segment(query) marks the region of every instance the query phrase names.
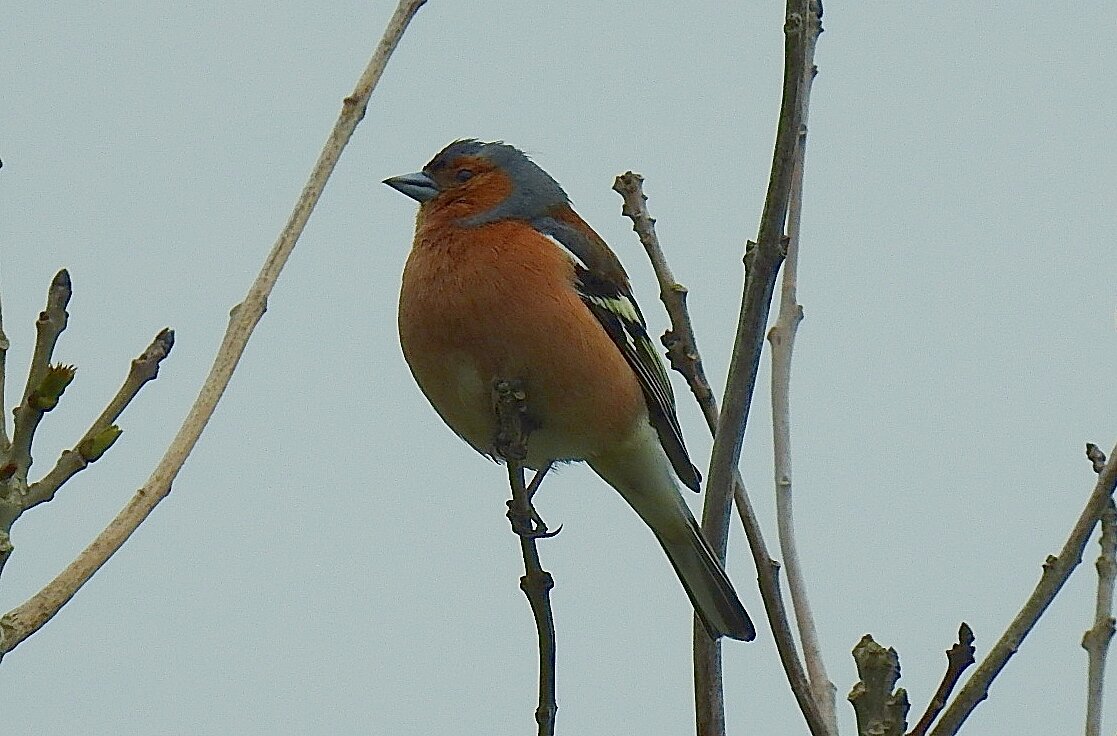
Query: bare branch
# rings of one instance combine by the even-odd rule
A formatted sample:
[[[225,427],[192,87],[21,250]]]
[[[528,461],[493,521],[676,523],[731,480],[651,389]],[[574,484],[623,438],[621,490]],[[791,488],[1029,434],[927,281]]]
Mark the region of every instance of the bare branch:
[[[907,736],[923,736],[945,706],[957,683],[966,669],[975,663],[974,635],[970,627],[964,621],[959,628],[958,640],[947,652],[947,668],[938,688],[930,701],[924,714],[916,726]]]
[[[613,188],[624,197],[623,215],[630,217],[653,265],[673,328],[662,338],[673,367],[684,375],[712,431],[718,429],[708,482],[703,527],[707,537],[724,560],[731,498],[736,500],[754,558],[766,610],[787,675],[813,734],[836,733],[836,728],[828,728],[816,704],[798,656],[783,605],[777,575],[778,565],[768,555],[761,531],[736,467],[755,380],[775,278],[782,258],[782,233],[786,218],[799,131],[805,112],[806,68],[814,69],[805,52],[808,43],[812,59],[814,43],[820,30],[820,5],[790,0],[787,7],[784,94],[768,198],[758,240],[765,245],[745,257],[748,274],[726,396],[735,417],[719,426],[718,406],[706,379],[685,302],[687,290],[674,280],[654,232],[654,219],[647,213],[641,178],[631,172],[616,178]],[[718,736],[725,733],[721,670],[720,644],[711,640],[696,622],[694,634],[696,706],[699,735]],[[726,426],[733,430],[734,440],[724,441]]]
[[[557,711],[556,692],[556,639],[553,615],[549,594],[554,585],[553,577],[541,567],[536,540],[552,536],[558,532],[549,532],[531,505],[531,497],[547,469],[540,470],[529,486],[525,486],[523,461],[526,456],[527,435],[523,420],[526,409],[526,395],[520,380],[496,380],[493,386],[494,402],[499,428],[495,443],[498,453],[507,463],[512,498],[508,503],[508,516],[514,532],[519,536],[526,574],[520,578],[520,586],[528,599],[536,625],[539,651],[539,686],[536,716],[539,736],[554,736]]]
[[[853,649],[853,655],[858,671],[859,681],[854,687],[848,697],[855,710],[859,736],[901,736],[906,726],[906,717],[910,706],[904,688],[893,689],[901,676],[898,655],[892,647],[885,649],[873,640],[872,636],[866,634]]]
[[[660,286],[660,298],[669,316],[672,327],[661,337],[672,367],[685,378],[701,409],[712,432],[716,429],[718,413],[717,402],[706,377],[686,302],[687,288],[675,280],[659,242],[654,228],[655,220],[647,209],[647,198],[643,191],[643,176],[630,171],[616,177],[612,189],[623,197],[622,216],[632,219],[633,227],[648,256]]]
[[[1117,508],[1111,498],[1101,515],[1100,553],[1096,563],[1098,578],[1094,625],[1083,635],[1082,646],[1088,652],[1086,736],[1100,736],[1101,731],[1104,678],[1108,651],[1115,632],[1115,621],[1112,613],[1114,589],[1117,578]]]
[[[317,201],[344,148],[364,114],[368,101],[405,29],[426,0],[401,0],[388,24],[383,36],[351,95],[345,98],[341,112],[294,210],[243,301],[232,309],[227,330],[210,371],[189,413],[163,457],[147,481],[108,526],[65,570],[27,601],[0,618],[0,656],[8,652],[44,625],[117,550],[169,492],[172,483],[195,445],[229,382],[255,326],[263,315],[267,300]]]
[[[966,719],[979,703],[988,696],[988,689],[993,679],[999,674],[1080,562],[1086,544],[1103,511],[1110,502],[1117,482],[1117,447],[1099,473],[1098,480],[1087,503],[1058,556],[1049,556],[1044,564],[1041,578],[1033,592],[1001,637],[964,685],[931,732],[932,736],[947,736],[957,733]]]
[[[787,255],[783,266],[779,315],[768,336],[772,351],[771,394],[773,417],[773,445],[778,531],[781,551],[812,694],[832,734],[838,734],[836,715],[836,689],[827,674],[795,538],[790,427],[790,388],[792,355],[798,327],[803,318],[803,310],[797,300],[797,281],[804,168],[810,91],[817,72],[813,59],[816,43],[821,31],[821,7],[812,7],[808,22],[802,79],[800,128],[793,165],[787,224]]]
[[[5,404],[6,376],[6,354],[10,346],[10,342],[3,328],[2,306],[0,306],[0,456],[6,456],[10,448],[10,442],[7,430],[7,409]]]
[[[704,375],[701,357],[685,300],[687,289],[675,281],[654,229],[654,221],[647,208],[647,198],[642,189],[643,178],[631,171],[617,177],[613,187],[623,198],[622,215],[633,219],[633,226],[653,265],[660,287],[660,296],[670,317],[672,328],[662,337],[673,367],[685,377],[706,419],[711,433],[716,429],[719,415],[716,399]],[[779,565],[768,554],[761,528],[749,502],[739,473],[734,473],[734,496],[758,572],[759,587],[779,654],[793,692],[803,712],[812,734],[821,736],[827,733],[822,715],[814,701],[807,676],[799,657],[783,601],[778,578]],[[704,660],[705,672],[696,674],[696,683],[720,683],[721,663],[719,647],[713,659]],[[722,712],[722,708],[706,699],[707,708],[697,710],[700,719]],[[722,697],[722,687],[718,685],[712,690],[705,690],[708,696],[697,695],[697,702],[702,702],[704,697]],[[698,627],[693,634],[701,647],[708,638],[704,630]],[[706,733],[711,726],[700,721],[699,732]]]
[[[830,731],[818,703],[812,694],[810,684],[797,650],[780,587],[778,575],[780,564],[768,556],[760,526],[738,473],[735,477],[735,502],[757,570],[759,587],[766,614],[772,628],[775,644],[791,688],[812,736],[837,736],[837,731]]]
[[[68,316],[66,308],[72,295],[71,281],[68,272],[64,269],[56,274],[48,290],[47,304],[36,322],[36,342],[21,403],[15,410],[12,442],[7,462],[13,466],[13,473],[9,482],[11,488],[24,489],[32,460],[30,452],[33,438],[44,411],[35,405],[34,396],[47,372],[59,337],[67,326]]]
[[[720,558],[725,558],[735,478],[764,341],[764,335],[777,275],[784,257],[784,231],[790,194],[792,172],[801,121],[804,62],[810,0],[787,0],[785,23],[785,60],[781,107],[768,191],[755,248],[745,256],[746,274],[744,293],[719,419],[712,449],[701,528]],[[719,644],[696,633],[694,653],[699,736],[721,736],[725,733],[720,681],[709,682],[701,678],[715,670]],[[759,573],[770,562],[754,558]]]
[[[160,363],[169,353],[174,343],[174,332],[168,328],[160,332],[142,354],[131,362],[130,370],[121,387],[102,412],[72,449],[64,450],[53,469],[37,482],[29,487],[23,508],[28,509],[53,499],[56,492],[62,485],[96,459],[82,450],[104,433],[115,421],[146,384],[157,377]]]

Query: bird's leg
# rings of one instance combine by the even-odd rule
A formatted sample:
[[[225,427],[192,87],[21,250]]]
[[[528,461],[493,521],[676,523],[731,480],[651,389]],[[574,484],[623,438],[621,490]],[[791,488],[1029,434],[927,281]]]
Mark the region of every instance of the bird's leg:
[[[532,500],[546,474],[554,464],[548,463],[533,475],[524,492],[526,508],[522,509],[527,518],[522,520],[527,528],[526,534],[533,538],[549,538],[558,534],[561,529],[561,525],[553,531],[549,531],[547,526],[532,504]],[[517,531],[522,537],[525,532]],[[511,510],[513,503],[509,501]]]
[[[546,525],[533,507],[531,500],[549,468],[549,464],[535,474],[526,488],[523,481],[523,463],[527,453],[527,440],[532,428],[530,419],[527,415],[526,396],[522,381],[516,380],[498,380],[493,383],[493,407],[499,423],[494,441],[495,453],[507,462],[513,498],[508,502],[508,517],[515,532],[522,538],[544,538],[552,536],[558,532],[549,532]]]
[[[549,538],[558,534],[561,530],[561,525],[553,531],[549,530],[546,524],[532,504],[532,499],[547,472],[553,465],[549,463],[534,474],[531,480],[523,490],[522,497],[518,498],[515,492],[513,498],[507,502],[509,510],[507,514],[515,532],[523,538]],[[510,473],[514,472],[510,464]],[[512,489],[516,490],[515,483]]]
[[[553,462],[549,462],[542,468],[535,473],[532,478],[526,489],[527,500],[530,503],[538,489],[538,488],[547,472],[553,467]]]

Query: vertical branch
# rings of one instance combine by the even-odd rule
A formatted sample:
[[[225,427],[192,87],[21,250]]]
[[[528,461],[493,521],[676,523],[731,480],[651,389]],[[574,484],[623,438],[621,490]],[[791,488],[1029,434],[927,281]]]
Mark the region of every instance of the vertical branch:
[[[6,386],[6,355],[10,344],[3,327],[2,305],[0,305],[0,456],[7,456],[10,446],[10,442],[7,431]]]
[[[14,424],[10,451],[5,463],[11,465],[14,471],[9,480],[10,486],[21,490],[25,487],[28,471],[32,461],[31,447],[35,432],[44,414],[43,409],[37,406],[34,398],[40,384],[47,373],[54,349],[61,334],[66,328],[68,320],[67,306],[72,295],[72,286],[68,272],[63,269],[56,274],[48,290],[47,304],[36,321],[36,341],[21,402],[14,412]]]
[[[1102,533],[1100,543],[1102,550],[1096,563],[1099,578],[1096,603],[1095,625],[1085,633],[1082,643],[1088,654],[1087,688],[1086,736],[1100,736],[1101,732],[1105,669],[1109,647],[1115,632],[1115,624],[1112,612],[1114,578],[1117,573],[1117,510],[1111,502],[1101,517]]]
[[[1117,508],[1111,498],[1101,515],[1100,553],[1096,563],[1098,578],[1094,625],[1083,635],[1082,646],[1088,653],[1086,736],[1100,736],[1101,731],[1104,677],[1108,650],[1115,632],[1115,623],[1112,613],[1114,589],[1117,576]],[[1104,469],[1105,457],[1096,446],[1090,446],[1087,451],[1096,471],[1100,472]]]
[[[734,501],[744,528],[757,571],[758,584],[767,617],[771,626],[776,647],[790,686],[812,736],[836,736],[836,732],[830,730],[810,689],[810,684],[797,650],[780,588],[778,573],[780,564],[768,556],[760,526],[739,474],[735,474]]]
[[[617,177],[612,188],[623,197],[622,215],[630,218],[654,268],[660,288],[660,296],[670,317],[672,327],[662,338],[673,368],[684,376],[707,421],[711,434],[716,430],[719,413],[716,400],[704,374],[701,357],[686,304],[687,287],[676,282],[668,265],[654,228],[655,219],[650,216],[642,186],[643,180],[638,174],[628,172]],[[778,576],[779,564],[770,558],[758,520],[744,491],[744,485],[739,473],[734,471],[734,497],[756,567],[760,592],[776,646],[790,686],[812,734],[818,736],[837,733],[829,731],[810,689],[810,685],[798,653],[782,597]],[[695,672],[696,689],[704,683],[720,678],[721,654],[717,648],[714,658],[705,661],[706,672]],[[712,727],[703,719],[724,709],[717,703],[697,710],[699,733],[706,733]],[[711,697],[723,697],[719,688]],[[694,636],[704,635],[704,631],[695,631]]]
[[[531,505],[531,496],[546,470],[540,471],[529,488],[524,485],[524,463],[528,437],[524,424],[526,408],[526,394],[519,380],[499,379],[493,383],[493,402],[498,421],[498,432],[494,443],[498,456],[506,461],[512,497],[508,504],[508,516],[514,532],[519,536],[526,574],[520,578],[520,586],[529,601],[537,631],[539,658],[539,683],[536,716],[539,736],[553,736],[557,712],[556,689],[556,636],[549,594],[554,585],[553,577],[542,568],[536,544],[537,539],[553,536],[547,529]]]
[[[814,62],[814,50],[821,31],[821,7],[816,5],[809,14],[800,98],[801,106],[799,133],[793,165],[787,224],[787,252],[782,274],[779,315],[768,336],[772,351],[771,393],[773,417],[773,443],[778,532],[781,551],[812,694],[832,734],[837,734],[836,707],[836,688],[827,675],[795,538],[793,517],[792,470],[790,438],[790,395],[791,363],[798,326],[803,318],[803,310],[797,300],[797,281],[804,168],[810,91],[817,72]]]
[[[1019,612],[943,713],[938,723],[931,731],[931,736],[949,736],[956,733],[980,702],[987,698],[990,684],[1005,666],[1065,583],[1076,566],[1080,563],[1085,546],[1103,511],[1111,501],[1117,481],[1117,446],[1101,469],[1097,482],[1082,512],[1058,556],[1047,556],[1040,581]]]
[[[50,364],[56,344],[68,321],[67,307],[72,295],[72,288],[68,272],[62,269],[54,277],[48,290],[46,304],[36,321],[36,340],[31,359],[26,383],[20,403],[13,411],[14,419],[11,441],[7,437],[4,420],[0,418],[0,547],[0,573],[13,552],[10,536],[11,527],[24,509],[28,472],[32,462],[31,449],[35,433],[45,413],[49,408],[49,402],[42,401],[39,392],[44,380],[51,372]],[[4,410],[4,383],[8,340],[0,326],[0,413]]]
[[[100,534],[71,564],[34,596],[0,618],[0,658],[50,620],[125,542],[140,524],[169,493],[172,483],[194,447],[229,383],[250,338],[266,307],[267,300],[302,232],[342,152],[365,113],[369,99],[406,28],[426,0],[400,0],[369,62],[351,94],[344,99],[341,111],[294,209],[243,301],[232,309],[226,332],[211,368],[188,415],[160,461],[144,485]]]
[[[784,234],[796,143],[800,126],[802,81],[809,0],[788,0],[785,21],[785,61],[781,107],[768,191],[755,248],[746,257],[746,277],[744,293],[722,405],[712,451],[701,528],[715,551],[724,561],[736,472],[756,379],[776,276],[784,257]],[[723,736],[725,730],[718,644],[705,635],[696,623],[694,639],[695,684],[700,736]],[[768,560],[755,560],[759,568],[769,564]]]

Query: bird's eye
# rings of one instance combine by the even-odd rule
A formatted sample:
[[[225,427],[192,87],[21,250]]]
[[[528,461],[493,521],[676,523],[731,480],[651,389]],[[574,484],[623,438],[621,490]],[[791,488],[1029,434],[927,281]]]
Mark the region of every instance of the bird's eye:
[[[460,182],[464,182],[468,180],[474,176],[474,172],[468,169],[459,169],[455,175],[456,180]]]

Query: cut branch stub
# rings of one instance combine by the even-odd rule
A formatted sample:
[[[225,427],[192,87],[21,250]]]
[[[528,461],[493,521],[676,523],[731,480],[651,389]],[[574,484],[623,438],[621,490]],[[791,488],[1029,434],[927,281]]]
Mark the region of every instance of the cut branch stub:
[[[1086,453],[1087,459],[1091,461],[1094,472],[1100,474],[1104,468],[1106,463],[1106,455],[1095,443],[1086,443]]]
[[[852,650],[860,680],[853,688],[848,697],[855,711],[858,727],[858,733],[862,736],[902,736],[906,728],[906,718],[910,706],[906,692],[903,688],[893,689],[900,678],[900,667],[898,655],[893,648],[884,649],[867,633]]]

